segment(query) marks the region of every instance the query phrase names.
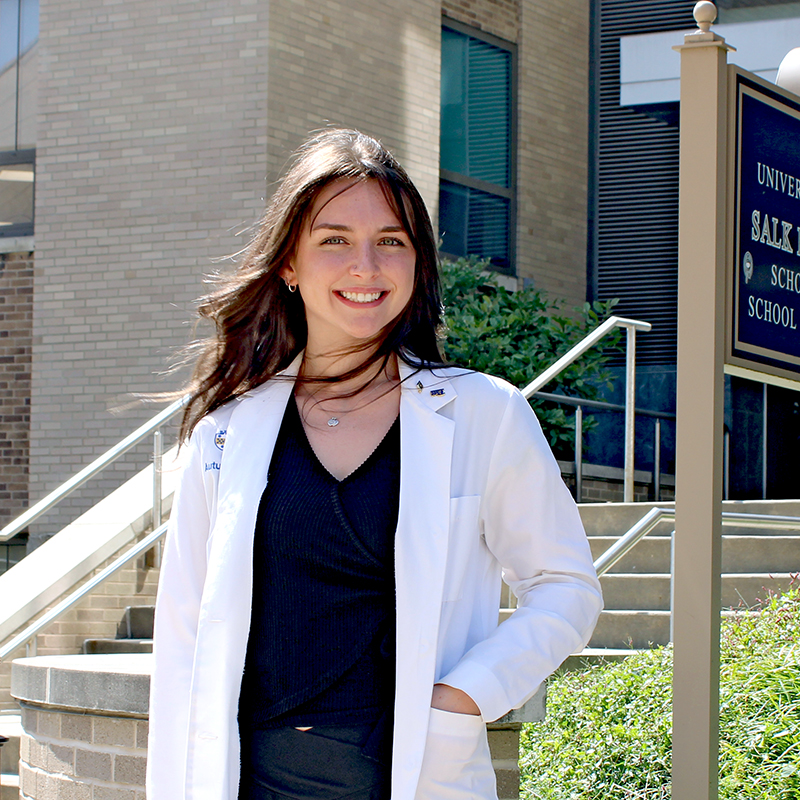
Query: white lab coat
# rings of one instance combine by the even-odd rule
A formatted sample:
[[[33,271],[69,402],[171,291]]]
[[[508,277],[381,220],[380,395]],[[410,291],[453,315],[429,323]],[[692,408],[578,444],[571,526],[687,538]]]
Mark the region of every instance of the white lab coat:
[[[492,721],[523,704],[562,661],[587,643],[603,603],[580,519],[534,415],[521,394],[502,380],[453,368],[416,372],[404,366],[400,407],[401,481],[396,547],[397,661],[392,800],[475,800],[496,797],[483,722]],[[239,774],[237,707],[249,628],[252,593],[252,543],[257,511],[275,442],[300,358],[285,373],[202,419],[186,447],[186,467],[173,505],[157,600],[148,761],[148,800],[236,800]],[[477,702],[483,717],[430,712],[431,690],[437,680],[463,690]],[[518,609],[501,626],[497,625],[501,573],[518,597]]]

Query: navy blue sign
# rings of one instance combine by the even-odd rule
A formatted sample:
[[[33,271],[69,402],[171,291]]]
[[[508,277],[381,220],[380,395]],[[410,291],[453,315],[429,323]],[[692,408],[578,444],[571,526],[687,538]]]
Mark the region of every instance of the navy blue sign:
[[[800,373],[800,106],[739,74],[737,87],[736,218],[732,342],[732,355],[750,362]]]

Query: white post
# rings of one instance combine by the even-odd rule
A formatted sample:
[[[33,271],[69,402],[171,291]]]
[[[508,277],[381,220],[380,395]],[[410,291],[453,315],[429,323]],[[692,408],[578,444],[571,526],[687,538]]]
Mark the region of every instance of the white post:
[[[719,705],[719,657],[723,394],[724,297],[727,105],[727,47],[723,38],[709,31],[717,10],[711,2],[699,2],[694,11],[700,30],[686,36],[680,50],[681,60],[677,416],[676,457],[676,528],[674,546],[672,619],[674,648],[672,800],[716,800],[718,793]]]

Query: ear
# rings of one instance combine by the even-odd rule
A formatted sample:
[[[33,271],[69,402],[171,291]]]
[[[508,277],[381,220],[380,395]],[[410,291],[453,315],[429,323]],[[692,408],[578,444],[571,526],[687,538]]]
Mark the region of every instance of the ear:
[[[296,274],[293,263],[293,260],[291,260],[279,269],[279,277],[287,283],[296,282]]]

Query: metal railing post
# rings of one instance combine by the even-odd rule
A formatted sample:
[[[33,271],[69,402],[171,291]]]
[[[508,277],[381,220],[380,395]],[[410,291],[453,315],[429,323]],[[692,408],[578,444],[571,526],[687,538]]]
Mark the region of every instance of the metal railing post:
[[[653,473],[654,481],[654,501],[659,503],[660,499],[661,455],[661,420],[657,417],[655,420],[654,445],[654,469]]]
[[[625,441],[623,498],[624,502],[634,502],[634,474],[635,416],[635,378],[636,330],[633,325],[626,325],[627,336],[626,353],[626,388],[625,411]]]
[[[723,435],[723,500],[728,500],[730,492],[730,444],[731,436],[730,431],[726,429]]]
[[[159,428],[153,432],[153,507],[152,516],[154,529],[160,526],[162,522],[162,473],[163,451],[163,437],[161,432]],[[146,555],[145,562],[148,567],[160,568],[161,564],[162,544],[160,540]]]
[[[582,445],[583,413],[582,408],[579,404],[575,410],[575,464],[576,486],[576,503],[582,502]]]

